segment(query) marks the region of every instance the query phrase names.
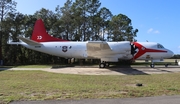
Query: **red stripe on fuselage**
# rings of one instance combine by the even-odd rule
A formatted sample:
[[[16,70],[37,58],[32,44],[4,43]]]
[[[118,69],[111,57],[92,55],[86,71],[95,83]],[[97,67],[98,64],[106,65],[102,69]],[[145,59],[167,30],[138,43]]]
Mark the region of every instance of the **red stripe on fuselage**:
[[[137,47],[139,51],[137,53],[134,57],[134,59],[136,59],[143,55],[144,54],[148,52],[168,52],[163,50],[151,49],[147,48],[140,44],[136,42],[133,42],[133,44]]]

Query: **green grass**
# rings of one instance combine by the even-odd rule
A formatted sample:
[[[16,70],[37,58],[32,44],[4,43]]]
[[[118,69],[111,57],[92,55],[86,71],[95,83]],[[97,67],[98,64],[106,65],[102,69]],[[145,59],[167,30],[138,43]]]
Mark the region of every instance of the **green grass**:
[[[180,94],[180,73],[169,74],[147,75],[131,75],[119,76],[111,75],[113,76],[107,75],[100,76],[80,75],[72,75],[64,74],[52,73],[41,71],[14,71],[0,71],[0,103],[8,103],[12,101],[19,100],[50,100],[73,99],[96,98],[118,98],[141,97],[154,96],[169,95],[173,95]],[[136,84],[141,83],[144,85],[141,87],[137,87]]]
[[[175,61],[176,59],[164,59],[164,61],[160,62],[154,62],[157,63],[171,63],[175,64]],[[145,64],[145,60],[136,60],[137,64],[139,62],[144,62]],[[176,61],[180,61],[180,60],[177,59],[178,60]],[[150,59],[149,62],[151,62]]]
[[[53,66],[51,65],[21,65],[19,66],[15,66],[13,67],[20,68],[49,68]]]
[[[160,62],[154,62],[155,65],[163,65],[167,64],[172,65],[177,65],[175,63],[175,59],[164,59],[164,61]],[[136,62],[131,64],[134,65],[150,65],[151,63],[150,59],[149,62],[145,62],[145,60],[136,60]],[[178,61],[179,61],[179,60],[178,59]]]

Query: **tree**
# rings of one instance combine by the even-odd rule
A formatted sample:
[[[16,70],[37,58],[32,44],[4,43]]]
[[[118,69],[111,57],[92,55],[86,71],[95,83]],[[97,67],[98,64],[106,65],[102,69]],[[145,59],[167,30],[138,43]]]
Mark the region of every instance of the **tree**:
[[[3,46],[2,45],[7,42],[3,41],[2,37],[4,37],[3,34],[5,34],[4,32],[3,25],[3,21],[4,17],[5,17],[9,14],[7,13],[12,13],[17,10],[14,8],[16,8],[16,4],[17,4],[15,1],[11,0],[0,0],[0,16],[1,20],[0,27],[0,65],[4,64],[3,63],[2,59],[3,61],[3,56],[2,52]]]
[[[101,4],[99,1],[100,0],[77,0],[73,3],[72,8],[74,18],[74,22],[76,26],[76,30],[75,28],[76,33],[75,37],[79,37],[80,40],[85,41],[89,40],[93,40],[93,38],[95,34],[96,23],[95,23],[98,11],[99,11],[99,8]]]
[[[99,19],[100,24],[99,22],[101,29],[100,28],[101,33],[103,42],[105,39],[104,37],[105,33],[109,33],[107,31],[109,26],[109,22],[111,19],[113,15],[112,14],[109,9],[108,9],[104,7],[102,8],[101,8],[98,14],[99,14],[100,20]],[[97,20],[96,22],[98,22]]]
[[[2,35],[4,35],[2,41],[4,42],[2,43],[3,47],[2,52],[4,56],[3,58],[4,60],[4,64],[10,64],[18,62],[20,63],[23,61],[20,61],[22,57],[22,55],[21,48],[19,47],[11,47],[11,45],[7,45],[6,41],[7,42],[10,38],[13,41],[18,41],[17,36],[21,35],[23,32],[24,19],[24,15],[20,13],[9,13],[5,19],[3,21],[4,25],[3,26],[3,30],[4,34]]]
[[[16,8],[16,4],[17,4],[15,1],[11,0],[0,0],[0,17],[2,22],[5,16],[6,17],[8,13],[12,13],[17,10],[14,8]]]
[[[82,13],[82,8],[78,6],[78,1],[77,3],[78,0],[75,1],[77,2],[73,2],[73,4],[71,8],[72,10],[73,20],[74,26],[75,24],[74,29],[74,38],[73,36],[74,39],[73,40],[77,41],[81,41],[82,39],[82,26],[83,22],[82,19],[82,15],[83,11]]]
[[[60,9],[62,13],[61,22],[62,20],[61,24],[62,23],[61,25],[63,28],[66,38],[64,39],[69,40],[73,40],[72,36],[74,31],[74,26],[73,28],[74,24],[73,22],[72,8],[71,10],[72,4],[72,0],[67,0],[65,4],[63,5],[65,6],[60,8]]]
[[[126,16],[127,15],[120,14],[118,15],[113,16],[111,21],[110,24],[112,31],[113,37],[112,35],[112,40],[115,41],[123,41],[125,40],[132,41],[133,38],[136,37],[136,33],[139,31],[137,29],[133,30],[133,28],[131,24],[131,19]]]
[[[88,19],[89,23],[88,26],[89,24],[88,28],[89,27],[87,31],[87,36],[88,38],[86,39],[90,40],[94,40],[94,36],[96,40],[99,40],[98,36],[97,38],[98,32],[96,31],[98,26],[100,26],[100,25],[97,20],[101,17],[98,15],[99,9],[101,5],[100,1],[98,0],[87,0],[87,2],[86,2],[88,6],[87,9],[87,14],[89,14]]]

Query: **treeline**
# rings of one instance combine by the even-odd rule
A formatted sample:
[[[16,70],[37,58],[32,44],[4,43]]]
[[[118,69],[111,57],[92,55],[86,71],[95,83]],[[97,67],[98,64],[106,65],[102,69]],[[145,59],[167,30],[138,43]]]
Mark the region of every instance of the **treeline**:
[[[180,59],[180,54],[176,54],[170,59]]]
[[[21,36],[29,38],[31,37],[32,32],[34,24],[37,18],[42,18],[45,24],[48,33],[55,37],[62,38],[67,40],[76,41],[122,41],[126,40],[131,42],[136,36],[138,29],[133,29],[132,22],[131,24],[131,19],[127,16],[123,14],[113,15],[109,9],[105,7],[101,7],[101,2],[98,0],[75,0],[74,2],[71,0],[67,0],[63,7],[60,7],[58,4],[56,8],[55,6],[55,11],[53,11],[43,8],[37,11],[32,15],[22,14],[16,10],[16,6],[18,3],[12,0],[0,0],[0,19],[1,17],[0,26],[0,43],[2,54],[0,54],[0,59],[4,60],[4,65],[28,64],[39,64],[58,63],[62,63],[64,59],[58,57],[45,54],[28,49],[21,46],[8,45],[7,42],[14,41],[18,42],[17,36]]]

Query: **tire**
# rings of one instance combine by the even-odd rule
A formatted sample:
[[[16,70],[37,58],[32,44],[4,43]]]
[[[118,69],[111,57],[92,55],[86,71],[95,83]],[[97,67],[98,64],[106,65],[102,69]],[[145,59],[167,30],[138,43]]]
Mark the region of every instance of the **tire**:
[[[154,68],[155,65],[154,64],[150,64],[150,67],[153,68]]]
[[[166,69],[168,66],[168,64],[165,64]]]
[[[105,65],[105,67],[109,67],[110,64],[106,62]]]
[[[100,63],[99,66],[99,68],[105,68],[105,63]]]

